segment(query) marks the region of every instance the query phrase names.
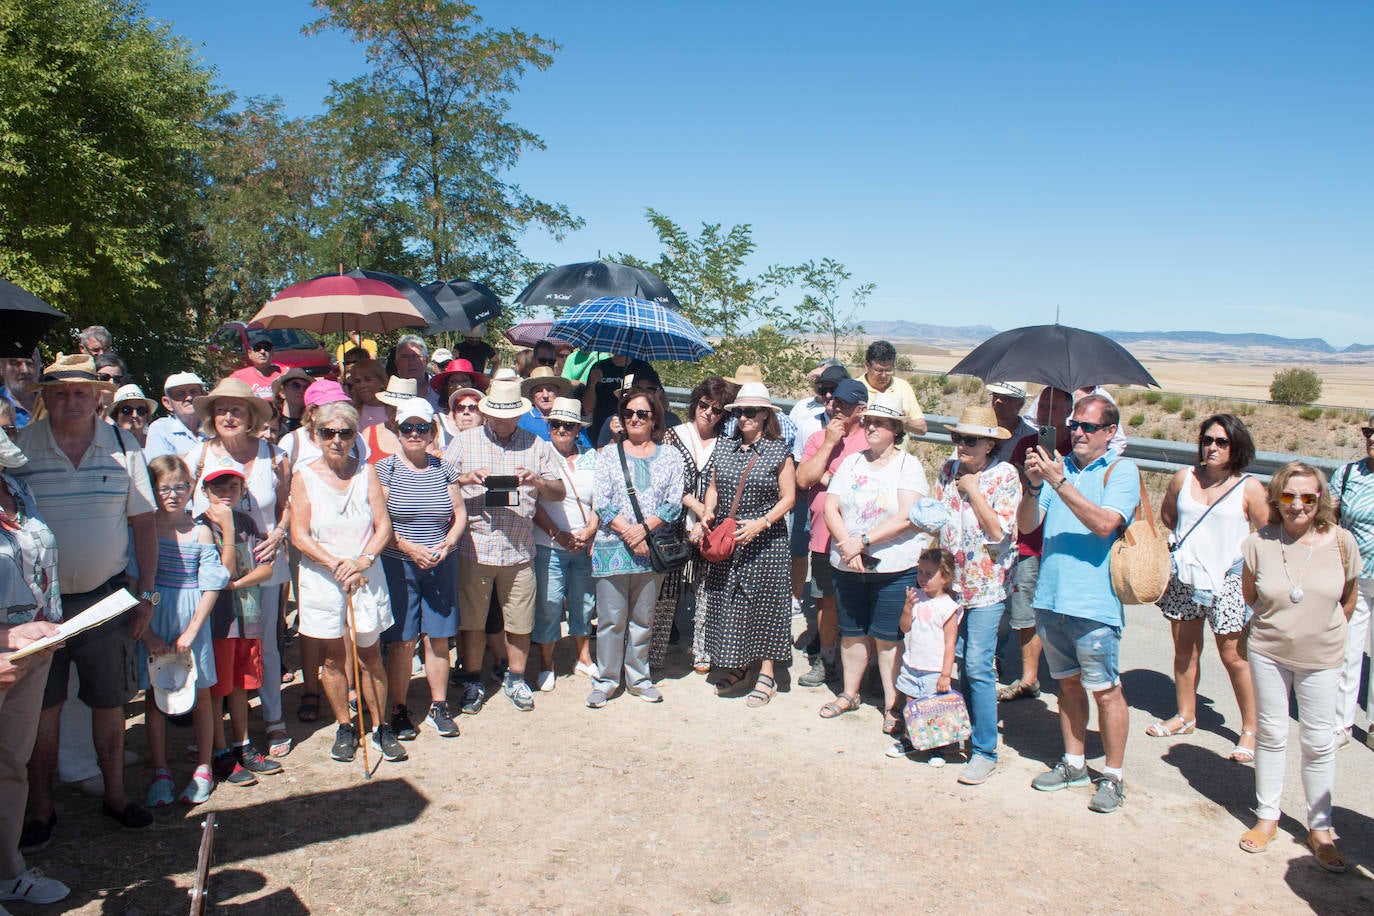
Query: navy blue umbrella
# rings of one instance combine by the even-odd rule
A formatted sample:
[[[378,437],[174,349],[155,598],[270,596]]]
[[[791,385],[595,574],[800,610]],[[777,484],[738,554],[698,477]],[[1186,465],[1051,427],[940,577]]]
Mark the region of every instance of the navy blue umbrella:
[[[547,336],[589,352],[605,352],[639,358],[646,361],[662,360],[697,361],[714,351],[698,330],[678,312],[646,300],[630,297],[602,297],[582,302],[553,323]]]

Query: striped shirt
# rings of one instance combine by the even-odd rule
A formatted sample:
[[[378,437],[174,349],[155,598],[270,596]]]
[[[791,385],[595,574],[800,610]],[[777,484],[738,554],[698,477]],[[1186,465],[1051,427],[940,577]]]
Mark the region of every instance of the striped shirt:
[[[419,473],[400,455],[389,455],[376,463],[376,470],[381,484],[387,491],[386,507],[396,536],[427,548],[437,548],[444,542],[453,523],[454,509],[447,485],[457,482],[458,472],[451,463],[428,454],[428,467]],[[393,544],[383,550],[384,555],[406,560],[408,556]]]
[[[75,468],[53,439],[49,419],[34,421],[18,432],[17,443],[29,458],[28,464],[11,472],[29,485],[45,520],[56,538],[59,553],[58,576],[63,595],[89,592],[125,570],[132,544],[127,519],[156,511],[145,458],[137,442],[125,433],[122,437],[127,451],[121,449],[114,426],[92,419],[96,431],[89,447]]]
[[[1363,563],[1361,578],[1369,579],[1374,578],[1374,476],[1368,460],[1362,459],[1348,464],[1333,475],[1331,482],[1340,499],[1340,522],[1354,537]]]

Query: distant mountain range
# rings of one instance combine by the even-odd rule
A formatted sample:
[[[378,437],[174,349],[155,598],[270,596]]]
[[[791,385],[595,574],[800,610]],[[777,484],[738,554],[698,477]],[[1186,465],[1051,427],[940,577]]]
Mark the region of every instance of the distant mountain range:
[[[1203,331],[1152,331],[1136,332],[1109,330],[1101,333],[1123,344],[1148,342],[1155,343],[1204,344],[1234,347],[1262,347],[1332,355],[1374,352],[1374,344],[1354,344],[1337,349],[1321,338],[1292,339],[1274,335],[1251,333],[1226,333]],[[968,326],[947,326],[919,323],[902,320],[888,321],[864,321],[866,337],[974,346],[997,334],[999,330],[986,325]]]

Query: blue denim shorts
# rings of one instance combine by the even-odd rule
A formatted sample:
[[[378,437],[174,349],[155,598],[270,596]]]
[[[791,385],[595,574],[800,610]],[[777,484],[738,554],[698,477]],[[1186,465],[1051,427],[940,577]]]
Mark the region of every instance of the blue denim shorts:
[[[1008,590],[1006,601],[1010,628],[1016,630],[1034,629],[1036,625],[1036,612],[1032,605],[1036,588],[1040,563],[1040,556],[1020,556],[1016,561],[1008,581]]]
[[[887,642],[900,642],[902,638],[898,625],[905,602],[905,589],[916,584],[916,567],[904,571],[885,573],[858,573],[831,567],[836,592],[839,633],[842,637],[855,638],[866,636]]]
[[[1084,690],[1095,692],[1109,689],[1120,683],[1119,650],[1122,628],[1083,618],[1073,617],[1038,608],[1036,612],[1036,626],[1052,676],[1058,679],[1079,675]]]
[[[940,672],[932,671],[923,671],[907,667],[903,664],[899,669],[895,684],[896,689],[909,699],[918,699],[936,696],[936,690],[940,676]]]

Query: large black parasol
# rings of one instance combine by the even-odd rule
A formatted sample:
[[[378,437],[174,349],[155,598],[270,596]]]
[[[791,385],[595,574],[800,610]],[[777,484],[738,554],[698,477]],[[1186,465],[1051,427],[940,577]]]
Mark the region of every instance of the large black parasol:
[[[534,279],[514,300],[515,305],[560,309],[578,305],[588,300],[605,297],[626,297],[647,300],[675,310],[680,310],[680,303],[661,278],[647,270],[613,262],[599,260],[553,267]]]
[[[38,342],[52,325],[67,316],[31,293],[7,280],[0,278],[0,358],[11,358],[30,357]]]
[[[1158,383],[1139,361],[1120,344],[1100,334],[1076,328],[1056,324],[1018,328],[999,333],[974,349],[948,372],[952,375],[972,375],[987,382],[1022,380],[1038,383],[1071,392],[1085,386],[1110,384],[1160,387]]]

